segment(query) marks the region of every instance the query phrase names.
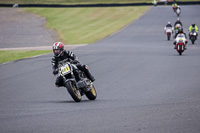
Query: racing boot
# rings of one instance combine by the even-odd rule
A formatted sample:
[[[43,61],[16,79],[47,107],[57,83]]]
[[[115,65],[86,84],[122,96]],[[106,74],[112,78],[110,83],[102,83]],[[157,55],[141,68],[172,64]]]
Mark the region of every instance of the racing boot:
[[[185,44],[185,51],[187,49],[186,44],[187,46],[188,41],[186,39]]]
[[[84,72],[88,79],[90,79],[93,83],[95,80],[95,79],[91,74],[88,69],[88,66],[86,65],[84,65],[85,70],[84,71]]]
[[[174,43],[174,49],[176,49],[176,42],[174,41],[173,45]]]
[[[189,36],[188,34],[190,41],[191,39],[190,33],[189,32]]]

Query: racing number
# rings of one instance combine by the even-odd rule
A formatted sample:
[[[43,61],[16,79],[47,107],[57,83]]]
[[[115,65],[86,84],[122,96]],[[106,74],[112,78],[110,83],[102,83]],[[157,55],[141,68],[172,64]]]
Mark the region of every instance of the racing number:
[[[62,73],[64,73],[70,70],[69,67],[69,66],[66,67],[61,70]]]

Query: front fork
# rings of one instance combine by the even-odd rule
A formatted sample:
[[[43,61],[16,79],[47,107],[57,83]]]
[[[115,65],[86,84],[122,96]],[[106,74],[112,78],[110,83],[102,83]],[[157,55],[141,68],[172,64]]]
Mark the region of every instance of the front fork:
[[[79,89],[74,75],[75,74],[71,73],[71,78],[68,79],[67,80],[65,76],[61,75],[63,79],[64,86],[66,87],[66,83],[69,82],[73,82],[76,88]]]

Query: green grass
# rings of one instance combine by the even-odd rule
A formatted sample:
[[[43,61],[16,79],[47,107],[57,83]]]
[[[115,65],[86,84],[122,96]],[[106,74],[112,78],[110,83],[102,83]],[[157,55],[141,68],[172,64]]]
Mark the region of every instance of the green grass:
[[[46,18],[47,22],[46,27],[56,30],[59,36],[60,40],[66,44],[85,44],[92,43],[101,39],[117,31],[122,28],[136,19],[149,9],[149,7],[115,7],[93,8],[23,8],[24,11],[34,13]],[[29,57],[45,53],[49,53],[53,51],[0,51],[0,63],[6,62]]]
[[[0,63],[8,62],[11,61],[20,59],[25,58],[26,58],[38,55],[47,53],[51,53],[53,51],[51,50],[10,50],[8,51],[0,51]]]
[[[149,7],[144,7],[140,6],[142,7],[113,7],[91,8],[26,8],[25,11],[26,11],[37,14],[41,16],[46,18],[47,22],[47,27],[56,30],[59,36],[60,40],[64,42],[66,44],[85,44],[92,43],[106,37],[122,28],[131,22],[136,19],[149,9]]]

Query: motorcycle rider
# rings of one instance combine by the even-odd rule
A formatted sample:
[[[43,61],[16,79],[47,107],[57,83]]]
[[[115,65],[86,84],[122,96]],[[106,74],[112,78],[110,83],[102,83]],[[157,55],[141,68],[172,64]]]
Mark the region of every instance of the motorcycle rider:
[[[164,29],[166,33],[166,29],[169,28],[171,28],[172,29],[172,33],[173,33],[173,26],[172,26],[170,21],[168,21],[168,22]]]
[[[174,6],[177,7],[177,3],[173,2],[172,5],[173,8]]]
[[[157,4],[157,0],[152,0],[152,3],[155,7]]]
[[[180,6],[178,4],[177,9],[180,9],[181,10]]]
[[[178,34],[184,34],[186,39],[185,46],[186,49],[187,39],[187,37],[185,33],[183,32],[183,28],[181,26],[178,30],[178,33],[175,34],[174,39],[174,45],[175,45],[174,49],[176,49],[176,38]]]
[[[172,28],[173,30],[173,28],[170,21],[168,21],[167,26],[166,24],[165,29],[168,28]]]
[[[173,2],[172,7],[174,11],[174,13],[177,8],[177,3]]]
[[[88,66],[86,65],[80,64],[76,56],[70,51],[68,51],[64,50],[64,44],[61,42],[55,42],[53,45],[53,51],[54,55],[51,62],[52,62],[53,73],[54,75],[58,74],[58,66],[59,62],[65,59],[69,59],[67,60],[72,63],[73,65],[74,63],[73,68],[73,72],[75,76],[76,80],[80,80],[80,76],[79,78],[77,70],[78,69],[84,72],[85,74],[88,78],[89,79],[93,82],[95,81],[94,77],[91,74],[88,69]],[[60,76],[58,76],[56,80],[55,84],[57,87],[62,86],[64,86],[62,77]]]
[[[171,22],[169,20],[168,23],[166,26],[167,27],[171,27],[172,28]]]
[[[175,33],[178,33],[177,30],[178,32],[178,28],[182,27],[182,23],[178,17],[177,20],[174,24],[174,29]],[[176,26],[179,24],[181,26]]]
[[[175,22],[174,26],[175,28],[177,24],[180,24],[182,28],[182,25],[183,27],[182,23],[178,17],[176,22]]]
[[[181,9],[179,5],[178,5],[175,12],[176,12],[177,16],[179,16],[181,12]]]
[[[197,33],[196,38],[198,35],[198,28],[195,24],[194,22],[189,28],[189,37],[191,40],[190,31],[191,33],[192,29],[195,29],[196,33]]]

